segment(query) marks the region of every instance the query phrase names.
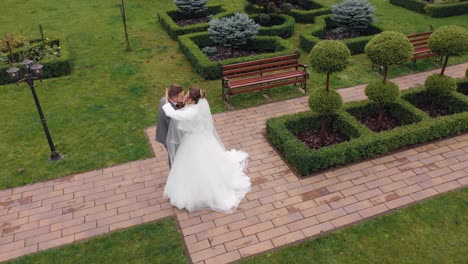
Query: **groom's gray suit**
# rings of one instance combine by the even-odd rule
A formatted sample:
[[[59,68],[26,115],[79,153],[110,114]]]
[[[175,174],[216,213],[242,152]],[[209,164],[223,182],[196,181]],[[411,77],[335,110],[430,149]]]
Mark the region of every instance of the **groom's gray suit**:
[[[165,105],[165,99],[164,97],[160,100],[159,104],[158,113],[158,117],[156,129],[156,141],[162,144],[167,148],[166,146],[166,142],[169,126],[171,120],[172,119],[167,116],[166,115],[162,107]],[[176,105],[173,102],[169,100],[169,102],[174,109],[177,109]],[[171,168],[170,156],[169,158],[169,165]]]

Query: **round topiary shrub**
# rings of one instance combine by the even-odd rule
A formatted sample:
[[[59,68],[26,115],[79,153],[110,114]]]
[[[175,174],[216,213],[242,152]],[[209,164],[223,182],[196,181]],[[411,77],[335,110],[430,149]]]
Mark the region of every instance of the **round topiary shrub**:
[[[351,53],[345,44],[339,41],[331,40],[326,40],[318,42],[311,51],[309,55],[311,62],[310,64],[313,69],[319,73],[326,73],[327,77],[326,90],[329,90],[329,80],[330,74],[335,72],[339,72],[343,70],[347,67],[348,63],[348,59],[351,57]]]
[[[384,83],[380,82],[374,82],[368,84],[365,89],[365,93],[369,100],[376,102],[379,106],[379,115],[378,120],[377,131],[381,131],[383,120],[384,107],[389,104],[394,102],[400,96],[400,91],[398,85],[392,82],[388,82]]]
[[[355,31],[360,32],[365,31],[371,23],[375,21],[374,14],[375,10],[370,3],[366,0],[346,0],[341,3],[331,7],[332,15],[331,19],[338,27],[342,27],[351,31]]]
[[[379,34],[372,38],[370,42],[365,46],[365,51],[370,60],[375,64],[380,65],[384,67],[384,83],[386,82],[388,70],[388,66],[395,65],[403,64],[407,62],[411,59],[413,51],[413,47],[409,40],[403,33],[390,31],[386,31]]]
[[[334,90],[328,91],[324,89],[314,89],[309,97],[309,106],[311,111],[323,116],[328,114],[333,113],[340,109],[343,103],[342,97],[339,93]]]
[[[448,76],[436,74],[435,74],[428,77],[425,82],[425,87],[427,92],[432,96],[437,97],[441,97],[445,96],[451,92],[456,90],[456,80],[453,78]]]
[[[369,100],[376,102],[380,105],[384,106],[395,101],[400,95],[400,91],[398,85],[392,82],[388,82],[384,83],[380,82],[374,82],[368,84],[365,89],[365,93]]]
[[[331,114],[339,110],[342,106],[343,102],[342,98],[340,94],[334,90],[330,90],[328,91],[324,89],[314,89],[309,97],[309,106],[312,112],[314,112],[322,116],[320,134],[320,142],[321,146],[323,146],[327,137],[327,115]]]
[[[209,26],[208,30],[210,37],[216,44],[221,45],[225,47],[235,48],[239,48],[247,44],[249,40],[253,40],[257,36],[260,25],[256,24],[254,20],[248,17],[248,15],[246,14],[236,12],[233,16],[220,18],[221,19],[213,19],[209,22]]]
[[[206,12],[208,9],[206,5],[208,1],[209,0],[174,0],[174,2],[178,7],[180,12],[186,15],[199,14]]]
[[[425,88],[429,95],[432,99],[430,115],[434,117],[434,112],[436,108],[437,100],[440,98],[445,96],[451,92],[456,90],[457,87],[456,80],[448,76],[435,74],[428,77],[425,82]]]
[[[441,71],[441,75],[443,75],[449,58],[451,56],[458,56],[462,55],[468,51],[468,31],[462,27],[456,26],[442,26],[433,32],[429,40],[428,44],[430,49],[440,55],[445,57]]]

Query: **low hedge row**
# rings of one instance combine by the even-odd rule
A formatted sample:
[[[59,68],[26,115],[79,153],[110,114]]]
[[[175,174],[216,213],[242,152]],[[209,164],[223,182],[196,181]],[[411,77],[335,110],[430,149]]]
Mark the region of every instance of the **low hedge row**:
[[[334,28],[335,26],[331,19],[331,15],[324,15],[316,18],[316,21],[313,27],[309,30],[301,33],[300,38],[300,47],[306,51],[310,52],[314,46],[324,38],[327,28]],[[363,53],[365,49],[366,44],[372,39],[373,35],[377,34],[383,31],[381,27],[374,25],[370,25],[366,32],[366,36],[359,37],[345,40],[341,40],[350,50],[352,54],[356,54]]]
[[[180,26],[173,20],[178,18],[182,18],[183,16],[177,9],[173,9],[175,10],[162,11],[157,14],[159,21],[163,27],[171,37],[175,40],[180,35],[182,35],[197,32],[207,31],[209,26],[208,22],[191,25],[184,26]],[[221,5],[209,5],[208,8],[208,14],[212,14],[214,18],[219,18],[227,15],[232,13],[232,10],[227,10]]]
[[[255,60],[290,54],[295,52],[294,46],[288,41],[276,36],[257,36],[255,40],[252,41],[246,46],[253,50],[270,50],[274,52],[267,53],[244,57],[235,58],[219,61],[212,61],[200,50],[204,47],[214,45],[207,32],[200,32],[185,35],[181,35],[178,39],[179,45],[182,51],[187,57],[194,67],[197,72],[207,80],[219,79],[221,76],[221,66],[231,64]]]
[[[468,2],[462,2],[446,4],[429,4],[421,0],[390,0],[390,3],[411,10],[421,13],[426,14],[432,17],[438,17],[436,18],[468,14]]]
[[[43,59],[38,62],[44,66],[43,71],[43,79],[58,77],[68,75],[71,73],[72,68],[71,61],[71,57],[69,52],[68,43],[61,39],[55,38],[51,38],[46,40],[46,45],[56,45],[60,47],[60,56]],[[23,59],[21,54],[25,49],[33,47],[42,45],[42,41],[38,40],[32,40],[30,47],[24,47],[16,49],[14,53],[15,59],[17,62]],[[0,84],[1,86],[12,82],[9,76],[6,72],[10,65],[0,65]],[[19,68],[23,71],[23,66],[19,63],[15,63],[14,66]]]
[[[310,112],[300,113],[267,120],[266,126],[267,136],[270,141],[283,155],[288,162],[303,176],[329,168],[375,157],[404,147],[454,135],[468,131],[468,111],[461,112],[450,116],[431,118],[405,100],[400,99],[395,103],[386,108],[393,115],[402,115],[402,121],[405,125],[391,130],[378,133],[374,133],[358,121],[353,115],[362,113],[369,114],[376,114],[378,107],[374,104],[368,101],[354,102],[345,104],[342,110],[329,118],[332,125],[342,133],[350,138],[349,141],[315,150],[310,149],[295,137],[295,133],[308,129],[318,129],[320,125],[320,117]],[[468,108],[468,99],[457,93],[453,93],[452,100],[464,104],[463,109]],[[413,89],[403,92],[403,97],[422,95],[420,89]]]
[[[427,15],[438,18],[445,17],[467,14],[468,14],[468,2],[458,2],[460,3],[442,4],[430,4],[426,5],[425,11]]]
[[[302,10],[292,9],[288,15],[294,17],[296,22],[303,23],[314,23],[316,18],[317,17],[322,15],[329,14],[331,13],[331,9],[315,2],[314,0],[296,0],[297,3],[302,6],[310,10]]]

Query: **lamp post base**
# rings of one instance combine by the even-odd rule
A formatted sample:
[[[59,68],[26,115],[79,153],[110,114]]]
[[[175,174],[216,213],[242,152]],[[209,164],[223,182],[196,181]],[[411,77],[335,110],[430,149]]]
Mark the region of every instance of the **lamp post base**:
[[[55,161],[59,160],[63,158],[63,156],[62,156],[57,152],[53,152],[50,157],[49,160],[51,161]]]

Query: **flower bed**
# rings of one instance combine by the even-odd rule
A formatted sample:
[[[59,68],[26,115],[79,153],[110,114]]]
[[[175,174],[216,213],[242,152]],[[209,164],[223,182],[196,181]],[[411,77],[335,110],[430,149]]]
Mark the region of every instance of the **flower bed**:
[[[276,36],[259,36],[248,44],[249,49],[263,51],[272,51],[268,53],[244,57],[235,58],[218,61],[211,61],[206,54],[202,53],[202,48],[214,45],[213,41],[210,38],[208,33],[201,32],[199,33],[194,33],[180,36],[178,40],[180,48],[190,61],[197,72],[205,78],[211,80],[220,78],[221,74],[221,65],[225,65],[273,57],[290,54],[294,53],[294,46],[286,40]]]
[[[353,102],[345,104],[342,111],[330,117],[328,122],[341,133],[350,138],[350,140],[342,143],[314,150],[309,148],[294,135],[308,129],[318,129],[320,125],[320,117],[310,112],[306,112],[270,119],[266,123],[267,136],[270,141],[281,153],[288,162],[303,176],[333,167],[371,158],[412,145],[426,142],[462,133],[468,131],[468,99],[461,94],[453,93],[453,102],[457,102],[457,111],[453,115],[436,118],[431,118],[426,114],[402,99],[387,107],[388,111],[392,112],[394,116],[400,116],[403,126],[390,130],[377,133],[373,132],[360,123],[353,115],[369,112],[376,111],[377,106],[367,100],[359,102]],[[410,89],[402,93],[402,98],[408,99],[421,93],[421,89]]]
[[[331,13],[330,8],[319,4],[312,0],[296,0],[296,4],[304,8],[304,10],[294,9],[294,8],[290,11],[289,15],[295,18],[295,21],[301,23],[314,23],[316,18],[317,17],[322,15],[329,14]]]
[[[324,15],[316,18],[316,22],[310,31],[303,32],[300,36],[300,44],[301,48],[308,52],[319,42],[325,37],[326,30],[336,28],[333,22],[331,19],[331,15]],[[356,54],[363,53],[366,45],[370,40],[375,35],[383,31],[383,29],[375,25],[370,25],[365,33],[365,36],[349,39],[341,40],[350,50],[352,54]]]
[[[163,11],[158,13],[158,19],[161,24],[168,33],[173,39],[177,39],[177,36],[191,33],[198,32],[206,31],[209,26],[208,22],[184,26],[181,26],[176,23],[176,20],[183,17],[177,8],[173,10]],[[215,18],[219,18],[227,15],[233,12],[226,9],[221,5],[213,5],[208,7],[208,12],[203,15],[207,16],[211,15]]]
[[[38,61],[40,64],[44,65],[43,72],[43,79],[45,79],[63,76],[70,74],[72,69],[70,54],[68,50],[67,42],[62,40],[58,38],[50,38],[45,41],[47,46],[55,46],[59,47],[57,56],[43,58]],[[36,50],[41,48],[43,44],[41,39],[31,40],[30,45],[22,47],[15,49],[14,53],[15,61],[14,66],[22,69],[22,65],[18,62],[23,59],[22,54],[27,51],[34,49]],[[11,80],[9,76],[6,72],[10,64],[5,63],[0,65],[0,85],[11,83]]]

